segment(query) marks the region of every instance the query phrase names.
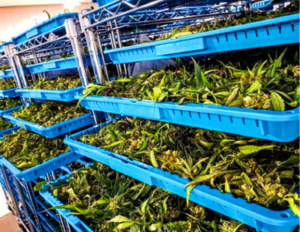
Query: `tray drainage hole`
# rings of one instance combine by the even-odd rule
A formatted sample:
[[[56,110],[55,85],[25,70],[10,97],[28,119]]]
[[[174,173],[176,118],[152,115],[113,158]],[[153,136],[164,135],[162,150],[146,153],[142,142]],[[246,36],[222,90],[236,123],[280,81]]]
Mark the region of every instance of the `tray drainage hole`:
[[[287,213],[281,213],[280,215],[281,217],[286,218],[290,217],[291,216]]]

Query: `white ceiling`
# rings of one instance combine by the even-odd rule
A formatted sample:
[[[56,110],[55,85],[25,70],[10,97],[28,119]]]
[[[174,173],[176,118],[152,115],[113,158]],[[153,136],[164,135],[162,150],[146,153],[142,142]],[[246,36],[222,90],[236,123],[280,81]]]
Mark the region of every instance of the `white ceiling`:
[[[17,6],[35,5],[48,5],[59,4],[63,4],[65,0],[0,0],[0,7]],[[92,2],[92,0],[79,0],[80,3],[88,3]]]

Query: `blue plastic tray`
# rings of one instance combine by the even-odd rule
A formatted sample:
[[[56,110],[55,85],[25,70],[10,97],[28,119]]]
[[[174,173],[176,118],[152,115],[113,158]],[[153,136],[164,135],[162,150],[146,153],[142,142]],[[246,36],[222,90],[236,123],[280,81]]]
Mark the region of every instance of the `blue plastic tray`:
[[[14,111],[16,111],[22,108],[22,106],[17,106],[19,107],[16,107],[4,110],[0,110],[0,116],[4,115],[5,114],[9,114],[13,112]]]
[[[153,120],[166,122],[212,130],[269,140],[283,142],[289,142],[294,140],[300,136],[299,127],[300,107],[289,111],[275,111],[259,110],[235,107],[208,105],[191,103],[179,105],[175,102],[164,102],[158,103],[148,100],[139,101],[135,99],[126,99],[113,97],[89,96],[80,102],[81,106],[91,110],[105,112],[143,118]]]
[[[35,26],[28,30],[13,38],[12,37],[12,42],[16,45],[24,42],[32,38],[50,31],[58,27],[63,25],[66,19],[68,19],[76,17],[78,18],[78,13],[65,13],[67,14],[62,14],[51,18],[38,25]],[[64,27],[62,30],[65,31]]]
[[[14,77],[14,74],[12,69],[6,69],[8,70],[0,71],[0,78],[5,78]]]
[[[56,211],[64,218],[75,231],[80,232],[93,232],[93,230],[92,230],[76,216],[68,214],[70,213],[70,210],[62,209],[57,209]],[[63,204],[48,191],[39,191],[40,195],[44,198],[45,201],[53,207],[58,206],[62,206]]]
[[[258,231],[267,232],[292,232],[295,227],[299,224],[299,218],[293,214],[290,209],[283,211],[274,211],[253,203],[251,204],[245,200],[240,198],[236,198],[232,195],[227,193],[222,193],[216,189],[212,189],[205,185],[198,185],[191,191],[190,200],[196,203],[213,210],[223,215],[227,216],[250,226],[254,228]],[[81,142],[76,140],[85,135],[96,133],[104,126],[108,125],[108,123],[87,129],[70,137],[68,135],[64,141],[69,146],[72,151],[107,165],[113,169],[140,181],[152,186],[156,186],[164,189],[172,193],[180,196],[186,199],[186,190],[185,185],[190,181],[187,179],[171,173],[140,162],[131,160],[124,156],[93,146]]]
[[[76,69],[77,67],[77,65],[75,57],[70,57],[66,58],[63,58],[46,62],[39,63],[26,66],[27,69],[29,73],[31,73],[35,74],[53,71],[57,71],[71,69]],[[92,64],[89,54],[86,54],[87,65],[91,68]],[[105,55],[106,62],[110,62],[110,58],[109,55]],[[100,55],[99,57],[100,65],[102,65],[102,61]],[[0,73],[0,78],[1,76],[1,71]]]
[[[48,138],[55,138],[62,135],[69,133],[73,131],[84,127],[93,124],[93,119],[91,113],[86,114],[55,125],[49,127],[45,127],[35,124],[31,122],[25,121],[10,115],[3,115],[6,121],[21,127],[27,130],[29,130]]]
[[[79,160],[82,156],[73,152],[69,152],[64,154],[63,154],[47,161],[32,168],[30,168],[24,171],[19,170],[17,167],[8,160],[2,156],[0,156],[0,163],[10,170],[10,172],[14,175],[20,180],[24,180],[28,182],[35,180],[40,177],[45,175],[46,174],[56,170],[63,166]]]
[[[81,95],[84,89],[83,87],[77,87],[72,89],[64,90],[40,90],[24,89],[15,91],[23,98],[26,98],[42,100],[52,100],[56,101],[69,102],[73,101]]]
[[[4,135],[12,134],[12,133],[17,131],[21,128],[19,127],[14,127],[1,131],[0,132],[0,139],[3,139],[4,137]]]
[[[13,89],[4,90],[0,90],[0,99],[3,98],[12,98],[20,96],[16,93],[17,88],[11,88]]]
[[[182,37],[175,39],[171,39],[155,42],[104,51],[105,54],[109,54],[111,59],[114,64],[130,63],[137,62],[163,59],[189,56],[209,54],[236,50],[247,49],[288,44],[299,43],[299,13],[291,15],[236,26],[204,32]]]

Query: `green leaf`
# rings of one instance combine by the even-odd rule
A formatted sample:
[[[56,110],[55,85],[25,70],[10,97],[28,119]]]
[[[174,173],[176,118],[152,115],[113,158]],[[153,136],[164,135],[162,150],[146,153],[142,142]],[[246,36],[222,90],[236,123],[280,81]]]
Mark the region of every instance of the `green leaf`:
[[[185,98],[186,97],[181,98],[177,103],[179,105],[180,105],[184,102]]]
[[[119,215],[115,217],[110,220],[109,222],[121,223],[124,222],[134,222],[132,220],[126,217]]]
[[[135,224],[135,222],[131,221],[133,222],[126,222],[118,225],[117,228],[117,229],[121,229],[120,230],[128,228]]]
[[[49,182],[45,181],[40,181],[42,182],[38,182],[34,187],[34,191],[40,191],[45,190],[47,189],[43,189],[43,185],[47,184]]]
[[[300,208],[298,204],[297,204],[293,198],[285,198],[287,199],[283,199],[288,202],[291,209],[293,213],[299,217],[300,217]]]
[[[231,194],[230,184],[229,184],[227,179],[226,178],[225,185],[225,191],[226,193],[230,193]]]
[[[275,146],[274,145],[262,146],[246,145],[248,146],[243,146],[239,147],[240,152],[245,155],[247,155],[259,152],[259,151],[267,149],[271,149]]]
[[[225,104],[225,105],[229,105],[236,97],[238,93],[239,89],[240,88],[235,88],[227,99],[226,103]]]
[[[289,96],[285,93],[281,91],[277,90],[274,91],[276,92],[284,97],[292,102],[293,101],[290,96]]]
[[[124,140],[120,140],[122,141],[118,141],[113,143],[109,145],[108,145],[101,147],[105,149],[109,148],[114,147],[122,143],[127,142]]]
[[[216,175],[214,174],[208,174],[204,175],[200,175],[193,179],[193,181],[192,181],[186,185],[187,187],[190,186],[204,182],[208,181]]]
[[[151,163],[154,167],[159,168],[159,166],[156,160],[154,151],[152,150],[150,153],[150,159]]]
[[[72,188],[69,188],[67,191],[71,197],[78,200],[79,202],[80,200],[77,196]]]
[[[271,92],[271,100],[274,110],[279,111],[284,111],[285,109],[285,105],[284,101],[281,96],[277,93],[275,92]]]
[[[258,91],[260,88],[261,90],[262,84],[258,81],[256,81],[253,83],[252,84],[247,91],[247,93],[252,93]]]
[[[195,75],[197,88],[205,87],[204,86],[203,80],[201,74],[201,69],[199,65],[194,59],[193,57],[192,59],[194,63]]]
[[[44,10],[42,11],[47,14],[49,20],[51,17],[51,16],[48,11]]]
[[[101,199],[97,201],[94,203],[97,205],[103,205],[108,204],[111,202],[107,199]]]
[[[121,78],[116,80],[112,81],[115,82],[127,83],[132,81],[132,79],[128,78]]]
[[[299,103],[300,93],[300,86],[297,86],[295,90],[294,96],[294,100]]]
[[[151,231],[157,231],[157,229],[161,228],[163,225],[163,223],[159,222],[158,223],[152,224],[148,227],[148,230]]]

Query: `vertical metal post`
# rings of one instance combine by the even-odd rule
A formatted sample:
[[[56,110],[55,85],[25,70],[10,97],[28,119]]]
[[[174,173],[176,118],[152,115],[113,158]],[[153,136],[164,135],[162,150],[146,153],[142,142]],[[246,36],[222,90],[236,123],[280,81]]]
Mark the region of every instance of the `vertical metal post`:
[[[101,63],[101,61],[98,54],[99,54],[99,50],[97,42],[97,39],[95,35],[91,29],[85,30],[84,31],[85,26],[91,25],[90,24],[90,22],[88,18],[83,18],[83,14],[87,12],[87,10],[86,10],[79,12],[79,20],[81,27],[82,31],[85,35],[91,59],[92,65],[97,83],[104,83],[104,79],[101,66],[100,63],[106,68],[106,62],[103,54],[100,53],[102,61]],[[106,76],[106,77],[108,81],[108,76]]]
[[[31,73],[30,72],[30,76],[31,76],[34,83],[34,84],[38,82],[37,81],[35,77],[35,74]],[[26,57],[26,59],[27,65],[31,65],[32,64],[31,61],[30,57]]]
[[[112,22],[109,22],[107,23],[109,28],[110,28],[110,33],[109,35],[111,42],[112,49],[116,49],[117,47],[114,33],[112,25]],[[117,70],[119,78],[122,78],[123,76],[121,65],[116,65]]]
[[[30,217],[27,205],[24,198],[20,184],[18,180],[14,177],[15,179],[18,195],[19,195],[21,203],[24,209],[27,223],[28,223],[30,231],[32,232],[36,232],[35,231],[34,227],[29,218]]]
[[[65,225],[64,221],[65,221],[61,215],[57,215],[59,216],[59,221],[60,227],[62,231],[63,232],[68,232],[65,227]],[[47,181],[51,181],[55,180],[55,176],[51,173],[47,173],[46,175],[46,179]]]
[[[114,23],[116,28],[116,32],[119,48],[122,48],[122,42],[119,29],[118,28],[118,24],[116,19],[115,18]],[[123,66],[126,77],[128,77],[127,67],[126,64],[123,64]]]
[[[35,64],[39,63],[37,56],[35,52],[36,51],[32,51],[33,61]],[[39,73],[38,75],[39,79],[42,79],[43,77],[44,72],[43,74]]]
[[[76,19],[67,19],[65,22],[66,32],[67,30],[67,36],[68,38],[71,42],[73,50],[77,65],[80,77],[82,81],[84,89],[85,88],[86,88],[91,81],[91,76],[89,71],[88,68],[85,56],[82,44],[81,39],[80,31],[78,27],[78,23],[77,23]]]
[[[30,203],[33,210],[33,213],[35,221],[39,229],[39,231],[43,231],[43,230],[40,223],[39,216],[38,216],[36,207],[35,203],[33,199],[34,195],[34,193],[31,183],[27,183],[24,179],[22,182],[23,182],[23,186],[25,187],[25,191],[27,192]]]
[[[14,57],[13,55],[16,65],[17,69],[19,73],[20,79],[22,83],[22,88],[27,88],[28,86],[27,80],[22,66],[21,57],[20,59],[19,55],[15,55],[14,53]]]
[[[104,52],[100,36],[98,34],[96,37],[98,46],[99,48],[101,58],[103,62],[103,67],[105,76],[108,81],[110,77],[109,76],[109,75],[107,67],[105,60]]]
[[[67,19],[65,23],[67,34],[68,39],[71,41],[72,47],[76,61],[80,77],[84,88],[86,88],[91,81],[91,77],[87,64],[81,39],[81,34],[78,21],[75,19]],[[98,124],[98,117],[96,112],[92,111],[92,116],[96,125]]]
[[[9,64],[13,71],[14,75],[14,79],[16,84],[19,89],[22,89],[22,82],[19,75],[17,67],[13,58],[12,47],[14,46],[11,44],[3,46],[4,52],[9,62]]]

